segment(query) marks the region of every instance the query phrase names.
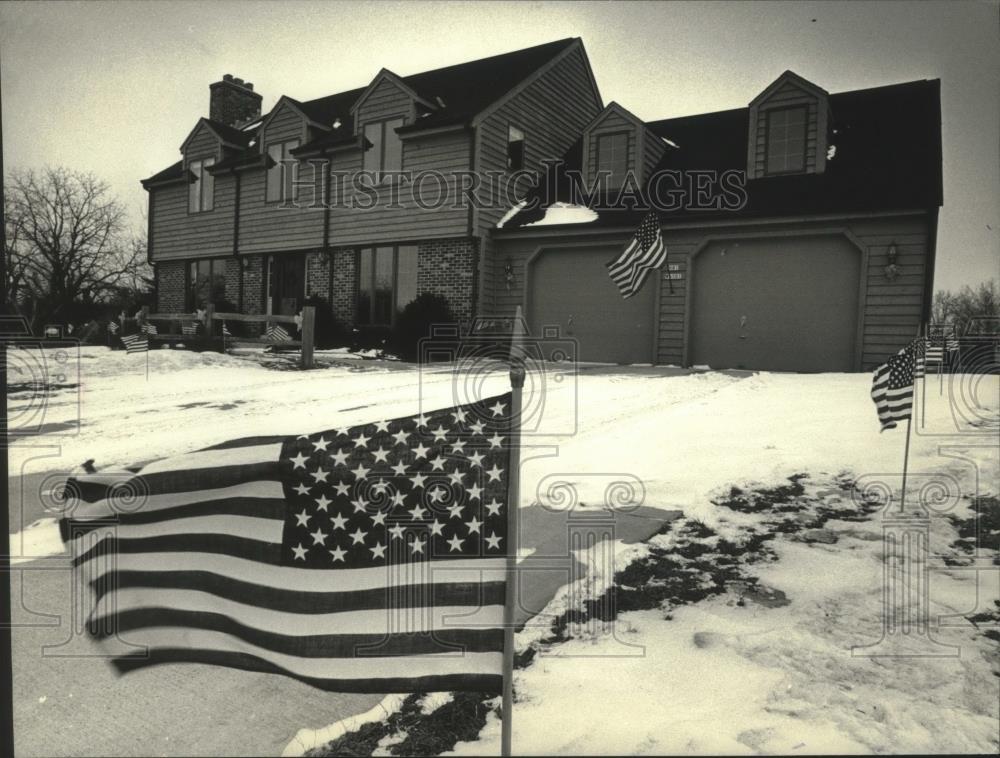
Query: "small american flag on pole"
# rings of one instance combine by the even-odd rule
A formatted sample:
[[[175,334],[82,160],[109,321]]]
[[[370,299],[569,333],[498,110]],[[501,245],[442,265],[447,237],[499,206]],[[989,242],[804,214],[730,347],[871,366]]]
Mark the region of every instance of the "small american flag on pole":
[[[636,294],[641,288],[649,271],[659,267],[665,262],[667,255],[666,248],[662,238],[659,220],[656,211],[651,211],[642,221],[630,243],[617,259],[606,264],[612,280],[620,290],[623,297],[628,298]]]
[[[223,337],[231,337],[232,334],[227,325],[225,321],[222,322],[222,328],[221,332]]]
[[[158,331],[157,327],[151,323],[142,324],[141,331],[147,335],[157,335]]]
[[[121,672],[164,663],[195,662],[284,675],[327,690],[380,693],[444,690],[500,691],[502,675],[506,576],[509,554],[507,518],[512,430],[512,393],[465,405],[308,435],[239,440],[147,465],[125,480],[71,479],[67,487],[85,501],[59,524],[77,570],[95,594],[86,630],[106,644],[112,664]],[[122,651],[122,642],[146,648]]]
[[[182,334],[185,336],[194,336],[197,332],[198,323],[183,323],[181,329],[182,327]]]
[[[110,321],[108,324],[108,329],[109,333],[113,335],[118,333],[119,329],[118,323],[114,321]]]
[[[147,336],[143,334],[135,334],[131,335],[126,335],[121,338],[126,350],[127,354],[147,352],[149,348],[149,342]]]
[[[291,340],[291,336],[280,324],[269,323],[266,330],[266,340],[281,342]]]
[[[901,350],[886,363],[879,366],[874,370],[871,396],[875,404],[882,431],[896,427],[898,421],[911,419],[915,380],[924,376],[924,361],[922,340],[917,339]]]

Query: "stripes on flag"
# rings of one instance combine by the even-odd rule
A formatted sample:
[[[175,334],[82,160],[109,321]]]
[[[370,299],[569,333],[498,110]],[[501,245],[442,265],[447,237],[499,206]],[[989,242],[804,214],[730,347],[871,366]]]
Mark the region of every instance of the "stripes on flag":
[[[181,329],[182,327],[182,334],[185,336],[193,336],[197,333],[198,323],[183,323]]]
[[[151,323],[146,323],[141,326],[141,331],[147,335],[157,335],[158,331],[157,327]]]
[[[925,370],[922,340],[916,339],[883,364],[877,367],[873,373],[871,396],[875,404],[882,431],[896,427],[898,421],[911,420],[915,380],[924,376]]]
[[[148,337],[144,334],[135,334],[131,335],[126,335],[121,338],[126,350],[127,354],[144,352],[148,351],[149,347]]]
[[[662,238],[659,219],[655,211],[651,211],[642,221],[631,241],[618,258],[606,264],[611,278],[621,292],[624,298],[628,298],[636,294],[641,288],[649,272],[663,265],[667,256],[666,248]]]
[[[108,324],[108,331],[113,335],[118,333],[119,327],[118,323],[114,321],[110,321]]]
[[[269,323],[266,330],[266,339],[279,342],[287,341],[291,341],[291,335],[279,324]]]
[[[468,405],[298,437],[244,439],[153,462],[138,470],[71,480],[67,486],[83,500],[59,525],[76,567],[95,595],[86,630],[98,641],[113,641],[111,662],[121,672],[169,662],[197,662],[289,676],[326,690],[379,693],[442,690],[500,691],[502,672],[507,556],[507,498],[511,397],[507,394]],[[124,655],[121,642],[144,647]]]

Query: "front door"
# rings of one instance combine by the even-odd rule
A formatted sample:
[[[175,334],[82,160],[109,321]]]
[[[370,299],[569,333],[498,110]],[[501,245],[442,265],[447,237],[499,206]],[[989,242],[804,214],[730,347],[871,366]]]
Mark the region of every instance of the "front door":
[[[269,256],[270,305],[270,313],[277,315],[295,315],[300,311],[304,303],[304,254],[278,254]]]

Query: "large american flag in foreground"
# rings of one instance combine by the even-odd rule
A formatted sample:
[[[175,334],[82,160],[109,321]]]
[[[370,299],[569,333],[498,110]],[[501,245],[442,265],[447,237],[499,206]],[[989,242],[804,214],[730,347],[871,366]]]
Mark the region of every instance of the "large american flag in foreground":
[[[924,354],[922,340],[916,339],[883,364],[877,367],[873,373],[872,398],[875,403],[882,431],[896,427],[898,421],[911,419],[915,380],[924,376]]]
[[[500,691],[501,684],[507,540],[507,494],[511,400],[510,394],[448,409],[296,437],[246,439],[147,465],[122,484],[77,479],[75,486],[85,503],[60,524],[64,540],[70,543],[75,567],[96,595],[87,630],[95,637],[146,646],[148,651],[112,659],[120,671],[171,662],[198,662],[287,675],[325,689],[362,692],[453,690]],[[129,491],[146,494],[126,507]]]
[[[641,288],[649,271],[662,266],[667,256],[666,248],[662,239],[659,218],[654,210],[644,218],[631,241],[618,258],[606,264],[611,278],[618,287],[623,297],[627,298],[636,294]]]

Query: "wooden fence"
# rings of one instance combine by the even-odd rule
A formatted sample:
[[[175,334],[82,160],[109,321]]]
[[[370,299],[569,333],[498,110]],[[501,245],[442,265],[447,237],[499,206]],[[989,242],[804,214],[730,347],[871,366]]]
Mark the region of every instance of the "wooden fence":
[[[300,366],[304,369],[311,369],[314,365],[315,331],[315,307],[306,305],[299,316],[289,316],[270,314],[257,315],[223,312],[216,312],[210,303],[203,313],[151,313],[147,305],[134,317],[120,316],[121,335],[125,335],[126,323],[134,322],[140,327],[154,321],[167,322],[172,326],[177,324],[177,330],[148,335],[151,342],[169,342],[182,340],[188,342],[203,342],[219,340],[214,334],[216,322],[234,322],[264,324],[264,335],[257,337],[227,336],[223,333],[221,337],[224,351],[226,345],[243,344],[254,344],[296,348],[300,349]],[[301,339],[279,340],[266,337],[270,324],[289,324],[301,332]],[[184,334],[181,324],[199,322],[204,326],[204,335]]]

